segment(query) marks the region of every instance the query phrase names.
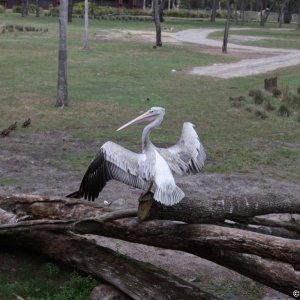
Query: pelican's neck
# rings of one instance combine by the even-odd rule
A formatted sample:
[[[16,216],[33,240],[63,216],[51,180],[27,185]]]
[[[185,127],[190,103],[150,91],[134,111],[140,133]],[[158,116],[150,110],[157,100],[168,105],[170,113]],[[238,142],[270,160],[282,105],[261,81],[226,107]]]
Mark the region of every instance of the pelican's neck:
[[[158,118],[157,118],[152,122],[145,127],[142,134],[142,147],[144,151],[150,144],[152,144],[149,138],[151,131],[155,128],[160,125],[163,119],[163,114],[162,116],[158,116]]]

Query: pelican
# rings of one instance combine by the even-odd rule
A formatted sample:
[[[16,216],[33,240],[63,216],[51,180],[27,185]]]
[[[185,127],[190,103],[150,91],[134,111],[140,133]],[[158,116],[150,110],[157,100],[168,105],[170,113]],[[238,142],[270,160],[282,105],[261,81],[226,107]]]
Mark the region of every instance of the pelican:
[[[168,148],[158,148],[151,143],[149,136],[152,130],[161,124],[165,113],[165,109],[160,107],[153,107],[148,111],[117,129],[119,131],[133,125],[140,123],[149,123],[144,129],[142,135],[142,153],[138,154],[128,150],[110,141],[106,142],[100,149],[90,164],[83,178],[78,191],[67,196],[73,198],[83,198],[93,201],[97,198],[104,187],[109,180],[114,179],[139,189],[150,191],[153,185],[155,186],[154,199],[163,204],[169,206],[176,204],[184,198],[185,194],[176,184],[173,176],[173,172],[182,175],[185,173],[194,174],[199,173],[204,165],[206,157],[202,144],[194,128],[194,125],[188,122],[184,122],[181,136],[177,144]]]

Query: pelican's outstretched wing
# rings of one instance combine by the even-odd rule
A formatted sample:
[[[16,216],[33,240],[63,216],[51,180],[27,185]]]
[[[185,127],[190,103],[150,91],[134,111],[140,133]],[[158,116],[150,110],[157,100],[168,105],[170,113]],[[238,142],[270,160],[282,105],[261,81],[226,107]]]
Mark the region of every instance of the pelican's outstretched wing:
[[[188,122],[183,123],[183,128],[181,136],[177,144],[166,149],[161,148],[157,148],[157,150],[161,156],[165,159],[171,169],[178,174],[190,173],[195,174],[200,172],[204,165],[205,160],[206,156],[203,146],[195,130],[194,129],[194,125]]]
[[[144,189],[148,188],[147,180],[151,177],[151,170],[149,164],[145,164],[145,154],[137,154],[126,149],[112,142],[106,142],[100,149],[89,166],[83,178],[78,191],[67,196],[71,198],[79,198],[83,197],[86,199],[94,201],[95,198],[97,198],[104,187],[109,180],[114,179],[122,182],[126,184],[140,189]]]

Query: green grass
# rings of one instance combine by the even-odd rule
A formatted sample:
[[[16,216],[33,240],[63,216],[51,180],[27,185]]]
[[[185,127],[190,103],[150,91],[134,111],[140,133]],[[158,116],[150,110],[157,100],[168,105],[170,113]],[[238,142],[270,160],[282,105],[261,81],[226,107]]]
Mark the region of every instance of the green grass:
[[[227,100],[230,96],[248,95],[249,90],[263,87],[263,81],[265,77],[278,76],[279,89],[287,85],[295,89],[300,85],[297,66],[279,70],[266,74],[226,80],[209,77],[188,75],[186,71],[196,66],[235,61],[225,55],[211,55],[184,47],[179,47],[163,42],[163,48],[152,49],[153,42],[141,42],[134,37],[128,38],[127,30],[154,30],[154,25],[150,22],[114,21],[90,20],[90,51],[82,51],[84,26],[83,19],[73,19],[73,23],[68,25],[68,69],[69,99],[70,107],[62,110],[55,107],[57,82],[58,18],[29,16],[24,19],[17,15],[6,13],[2,19],[3,24],[31,25],[37,27],[48,28],[49,32],[11,32],[0,35],[1,58],[0,103],[4,115],[0,121],[0,128],[14,120],[25,119],[30,116],[34,123],[34,127],[28,128],[28,133],[45,130],[66,131],[73,137],[85,140],[103,142],[113,140],[138,151],[140,147],[141,131],[140,127],[116,133],[118,127],[137,115],[153,106],[163,106],[167,109],[165,119],[159,130],[154,131],[151,137],[154,143],[165,146],[175,143],[179,137],[183,121],[189,121],[194,123],[207,152],[208,158],[204,172],[244,173],[266,173],[262,170],[266,168],[271,176],[292,181],[300,180],[300,171],[295,162],[299,161],[299,122],[294,121],[300,112],[294,109],[291,118],[278,118],[275,114],[265,119],[259,119],[244,111],[230,106]],[[268,36],[271,46],[286,47],[291,36],[296,37],[295,32],[279,32],[251,24],[251,31],[234,31],[233,24],[229,32],[236,34]],[[163,26],[174,27],[174,31],[190,28],[224,28],[225,21],[219,20],[215,23],[204,21],[167,19]],[[285,164],[280,164],[282,151],[266,151],[263,156],[257,155],[252,146],[258,139],[267,145],[273,142],[294,146],[278,146],[280,150],[289,150],[293,158],[284,160]],[[91,157],[91,152],[85,157],[84,151],[80,157],[67,157],[71,164],[75,166],[88,164]],[[110,34],[122,36],[118,39],[99,39],[97,35]],[[172,73],[173,68],[178,72]]]
[[[43,256],[14,249],[0,247],[0,254],[1,263],[0,276],[0,299],[11,300],[15,300],[17,295],[22,297],[27,300],[86,300],[94,286],[99,285],[100,281],[89,275],[83,274],[79,274],[72,269],[64,266],[58,266]]]

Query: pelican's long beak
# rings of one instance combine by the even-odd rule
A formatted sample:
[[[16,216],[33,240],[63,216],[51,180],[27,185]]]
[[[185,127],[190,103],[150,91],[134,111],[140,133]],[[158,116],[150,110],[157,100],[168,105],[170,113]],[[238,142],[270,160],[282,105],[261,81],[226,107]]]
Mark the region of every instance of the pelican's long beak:
[[[122,126],[115,131],[119,131],[132,125],[134,125],[140,123],[144,123],[153,121],[157,116],[151,112],[150,110],[136,118]]]

